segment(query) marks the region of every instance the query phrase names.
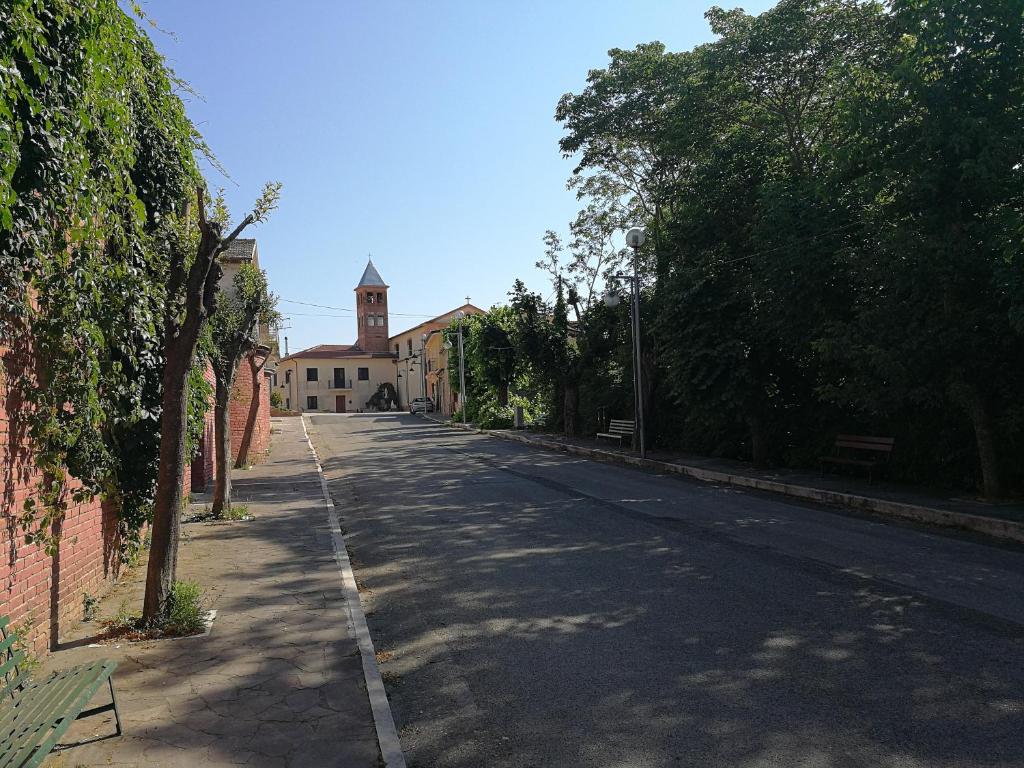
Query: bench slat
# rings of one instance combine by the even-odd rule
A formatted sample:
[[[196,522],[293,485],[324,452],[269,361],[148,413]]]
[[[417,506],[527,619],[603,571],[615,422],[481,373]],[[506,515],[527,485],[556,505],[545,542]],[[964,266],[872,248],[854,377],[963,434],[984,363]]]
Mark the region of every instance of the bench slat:
[[[858,444],[875,445],[890,447],[894,446],[895,438],[887,437],[867,436],[840,434],[836,436],[836,443],[847,442]]]
[[[866,451],[892,451],[896,441],[896,437],[863,437],[859,435],[842,434],[836,436],[836,447],[852,447]]]
[[[12,633],[0,639],[0,655],[8,651],[14,643],[16,643],[18,638],[16,634]]]
[[[53,747],[116,668],[116,662],[101,660],[96,662],[61,672],[46,680],[31,685],[16,697],[15,703],[0,717],[0,744],[4,749],[0,768],[34,768],[42,763]]]
[[[27,692],[18,698],[11,722],[6,724],[6,731],[2,740],[5,750],[11,750],[0,764],[0,768],[18,768],[39,765],[53,747],[42,749],[52,735],[53,729],[61,725],[64,720],[73,721],[77,712],[68,717],[66,713],[74,711],[73,706],[82,692],[90,683],[90,677],[71,675],[66,677],[58,676],[49,680],[40,687],[31,689],[39,692],[33,697]],[[66,731],[67,725],[60,732]]]
[[[827,463],[840,464],[845,464],[861,466],[875,466],[879,462],[875,460],[857,459],[830,456],[832,457],[819,457],[819,460]]]
[[[102,661],[96,669],[94,664],[92,676],[83,679],[81,684],[75,688],[75,697],[66,699],[62,718],[55,725],[49,736],[38,747],[26,764],[23,768],[37,768],[42,764],[53,748],[83,710],[102,685],[108,680],[116,667],[116,662],[110,661]]]
[[[0,698],[5,697],[15,689],[19,683],[24,681],[27,676],[26,674],[17,672],[16,668],[21,667],[24,663],[26,659],[26,654],[22,651],[15,651],[8,657],[0,667]]]

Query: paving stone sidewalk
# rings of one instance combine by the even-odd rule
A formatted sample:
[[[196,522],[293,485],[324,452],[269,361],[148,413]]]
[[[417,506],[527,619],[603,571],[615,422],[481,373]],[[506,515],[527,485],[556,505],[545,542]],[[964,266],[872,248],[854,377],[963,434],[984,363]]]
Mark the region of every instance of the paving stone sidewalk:
[[[257,766],[261,768],[297,768],[301,766],[378,767],[380,756],[358,650],[347,611],[316,470],[298,418],[274,418],[272,452],[268,463],[234,473],[235,502],[247,504],[255,519],[243,522],[185,524],[177,577],[202,583],[217,614],[209,636],[90,648],[100,627],[92,622],[62,633],[62,649],[48,656],[41,674],[103,656],[119,661],[115,680],[125,735],[55,752],[45,765],[51,768],[87,766]],[[123,603],[136,613],[142,606],[144,562],[101,603],[99,616],[112,616]],[[67,743],[113,733],[112,718],[104,715],[77,722],[63,740]],[[101,692],[94,703],[106,703]]]

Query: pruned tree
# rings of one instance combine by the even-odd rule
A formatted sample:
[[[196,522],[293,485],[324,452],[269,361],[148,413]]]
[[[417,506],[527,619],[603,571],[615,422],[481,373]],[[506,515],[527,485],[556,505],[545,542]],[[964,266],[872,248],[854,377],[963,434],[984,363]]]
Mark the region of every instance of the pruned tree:
[[[216,312],[211,319],[212,352],[211,363],[215,376],[215,434],[216,474],[212,513],[219,518],[232,504],[230,398],[239,364],[259,346],[259,327],[268,327],[280,318],[276,310],[277,298],[269,292],[266,274],[254,264],[244,263],[238,270],[229,289],[224,292]],[[240,454],[239,465],[244,460]]]
[[[216,310],[218,289],[222,271],[218,258],[241,233],[252,224],[264,221],[276,206],[280,191],[280,183],[268,183],[251,211],[226,237],[223,205],[218,205],[208,212],[205,192],[201,186],[196,189],[197,229],[191,229],[191,218],[188,211],[168,235],[170,264],[168,278],[167,308],[164,322],[165,354],[160,431],[159,469],[152,519],[152,541],[148,564],[143,613],[144,623],[156,623],[165,614],[175,579],[180,531],[180,514],[183,502],[183,478],[186,459],[186,406],[188,399],[188,379],[200,335],[206,323]]]

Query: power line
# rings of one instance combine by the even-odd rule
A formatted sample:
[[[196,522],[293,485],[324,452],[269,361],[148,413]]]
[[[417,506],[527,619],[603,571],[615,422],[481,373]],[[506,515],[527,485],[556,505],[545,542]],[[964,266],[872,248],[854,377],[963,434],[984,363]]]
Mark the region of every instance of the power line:
[[[300,305],[351,313],[353,309],[327,305],[325,305],[302,301],[282,298],[279,300],[286,303],[298,304]],[[405,313],[389,312],[389,316],[420,318],[432,318],[436,315],[427,314]],[[304,316],[335,316],[333,315],[321,315],[312,314]],[[302,313],[290,313],[298,316]]]
[[[288,303],[297,304],[307,306],[348,312],[352,312],[353,310],[349,308],[343,308],[307,302],[282,298],[281,301]]]
[[[860,226],[860,222],[854,222],[810,236],[802,238],[790,243],[756,252],[725,261],[713,262],[708,266],[722,266],[747,260],[788,248],[803,243],[815,241],[829,235],[834,234],[855,227]]]

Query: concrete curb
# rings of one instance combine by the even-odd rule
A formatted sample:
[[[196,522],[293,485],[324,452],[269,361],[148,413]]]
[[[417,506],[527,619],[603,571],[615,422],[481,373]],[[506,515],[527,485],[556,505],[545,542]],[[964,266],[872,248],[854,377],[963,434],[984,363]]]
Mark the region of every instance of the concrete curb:
[[[810,501],[825,503],[938,526],[968,530],[1006,541],[1024,543],[1024,524],[1012,521],[858,495],[734,474],[687,465],[640,458],[636,456],[538,438],[529,438],[513,432],[479,429],[455,423],[446,423],[451,427],[536,447],[591,459],[622,464],[665,473],[678,474],[702,481],[719,483],[775,493]]]
[[[305,419],[302,415],[301,420],[306,441],[315,461],[325,505],[327,511],[336,560],[340,570],[348,610],[358,643],[366,686],[383,763],[386,768],[406,768],[406,763],[390,706],[375,655],[375,651],[362,608],[354,575],[337,514],[318,456],[307,431]]]

